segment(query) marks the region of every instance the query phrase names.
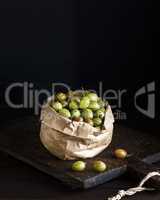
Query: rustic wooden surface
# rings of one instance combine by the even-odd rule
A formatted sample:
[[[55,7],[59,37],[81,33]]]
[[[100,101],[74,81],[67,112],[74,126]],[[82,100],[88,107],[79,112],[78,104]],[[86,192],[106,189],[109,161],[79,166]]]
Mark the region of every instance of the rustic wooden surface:
[[[39,138],[39,121],[35,118],[27,118],[21,120],[17,122],[11,122],[8,124],[8,128],[0,128],[0,149],[25,162],[50,175],[73,187],[83,187],[85,188],[92,187],[113,178],[113,176],[117,176],[117,173],[123,173],[126,168],[126,163],[117,159],[113,158],[112,153],[114,149],[119,147],[127,149],[129,153],[133,154],[139,158],[143,158],[147,155],[160,151],[160,147],[157,141],[160,138],[152,137],[149,134],[136,131],[120,126],[115,125],[113,141],[109,148],[96,158],[92,159],[88,159],[89,169],[83,173],[79,173],[73,172],[69,169],[73,161],[62,161],[49,154],[47,150],[41,145]],[[108,165],[109,170],[107,172],[100,174],[93,172],[90,168],[92,161],[96,159],[100,159],[105,161]]]

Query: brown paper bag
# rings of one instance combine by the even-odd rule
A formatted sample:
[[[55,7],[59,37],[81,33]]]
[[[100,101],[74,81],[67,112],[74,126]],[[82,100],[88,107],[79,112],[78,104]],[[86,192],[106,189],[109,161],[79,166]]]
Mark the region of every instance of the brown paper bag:
[[[49,102],[42,107],[41,116],[41,123],[40,138],[42,143],[49,152],[54,155],[61,159],[66,160],[64,159],[71,160],[82,158],[82,159],[94,157],[105,149],[110,143],[112,139],[113,127],[114,118],[109,104],[105,114],[104,125],[105,129],[99,132],[96,128],[86,123],[73,121],[64,117],[60,115],[50,107]]]

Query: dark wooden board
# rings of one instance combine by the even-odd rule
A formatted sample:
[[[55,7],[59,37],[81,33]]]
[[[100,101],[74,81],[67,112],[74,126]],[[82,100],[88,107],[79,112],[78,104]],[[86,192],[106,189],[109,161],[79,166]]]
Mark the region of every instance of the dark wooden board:
[[[114,158],[112,154],[113,150],[117,148],[125,148],[129,153],[134,155],[140,158],[144,158],[148,155],[151,155],[157,152],[160,152],[159,138],[150,135],[146,133],[140,132],[115,124],[113,140],[110,146],[102,153],[96,157],[91,159],[87,159],[87,171],[79,173],[70,170],[73,161],[64,161],[60,160],[49,153],[42,145],[39,138],[39,132],[40,124],[38,119],[34,117],[29,117],[17,121],[9,122],[6,127],[0,128],[0,150],[1,150],[26,163],[50,175],[68,185],[74,188],[89,188],[103,183],[112,179],[118,175],[123,174],[126,170],[127,162],[120,160]],[[98,173],[94,172],[91,168],[92,162],[97,159],[104,160],[107,164],[108,170],[103,173]]]

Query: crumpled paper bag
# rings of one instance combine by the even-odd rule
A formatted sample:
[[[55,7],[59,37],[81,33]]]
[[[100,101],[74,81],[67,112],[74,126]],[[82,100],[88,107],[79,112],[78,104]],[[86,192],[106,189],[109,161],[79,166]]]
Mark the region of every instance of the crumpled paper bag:
[[[73,121],[64,117],[60,115],[50,107],[49,102],[43,106],[41,112],[41,121],[40,138],[42,143],[47,150],[52,154],[61,159],[66,160],[72,160],[82,158],[80,159],[90,158],[95,156],[101,152],[111,143],[113,130],[113,126],[114,118],[109,104],[105,114],[104,125],[105,129],[101,131],[84,122],[79,122]]]

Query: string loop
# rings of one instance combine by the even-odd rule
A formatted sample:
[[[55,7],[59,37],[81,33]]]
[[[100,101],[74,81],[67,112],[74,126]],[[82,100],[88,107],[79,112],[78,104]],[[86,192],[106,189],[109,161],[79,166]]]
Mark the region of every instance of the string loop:
[[[147,188],[142,186],[146,183],[144,182],[148,181],[151,177],[156,176],[160,176],[160,173],[158,172],[151,172],[147,174],[139,184],[137,187],[131,188],[125,191],[126,190],[120,190],[116,196],[110,197],[109,196],[108,200],[119,200],[123,198],[125,196],[131,196],[138,192],[147,191],[152,191],[156,189],[152,188]]]

